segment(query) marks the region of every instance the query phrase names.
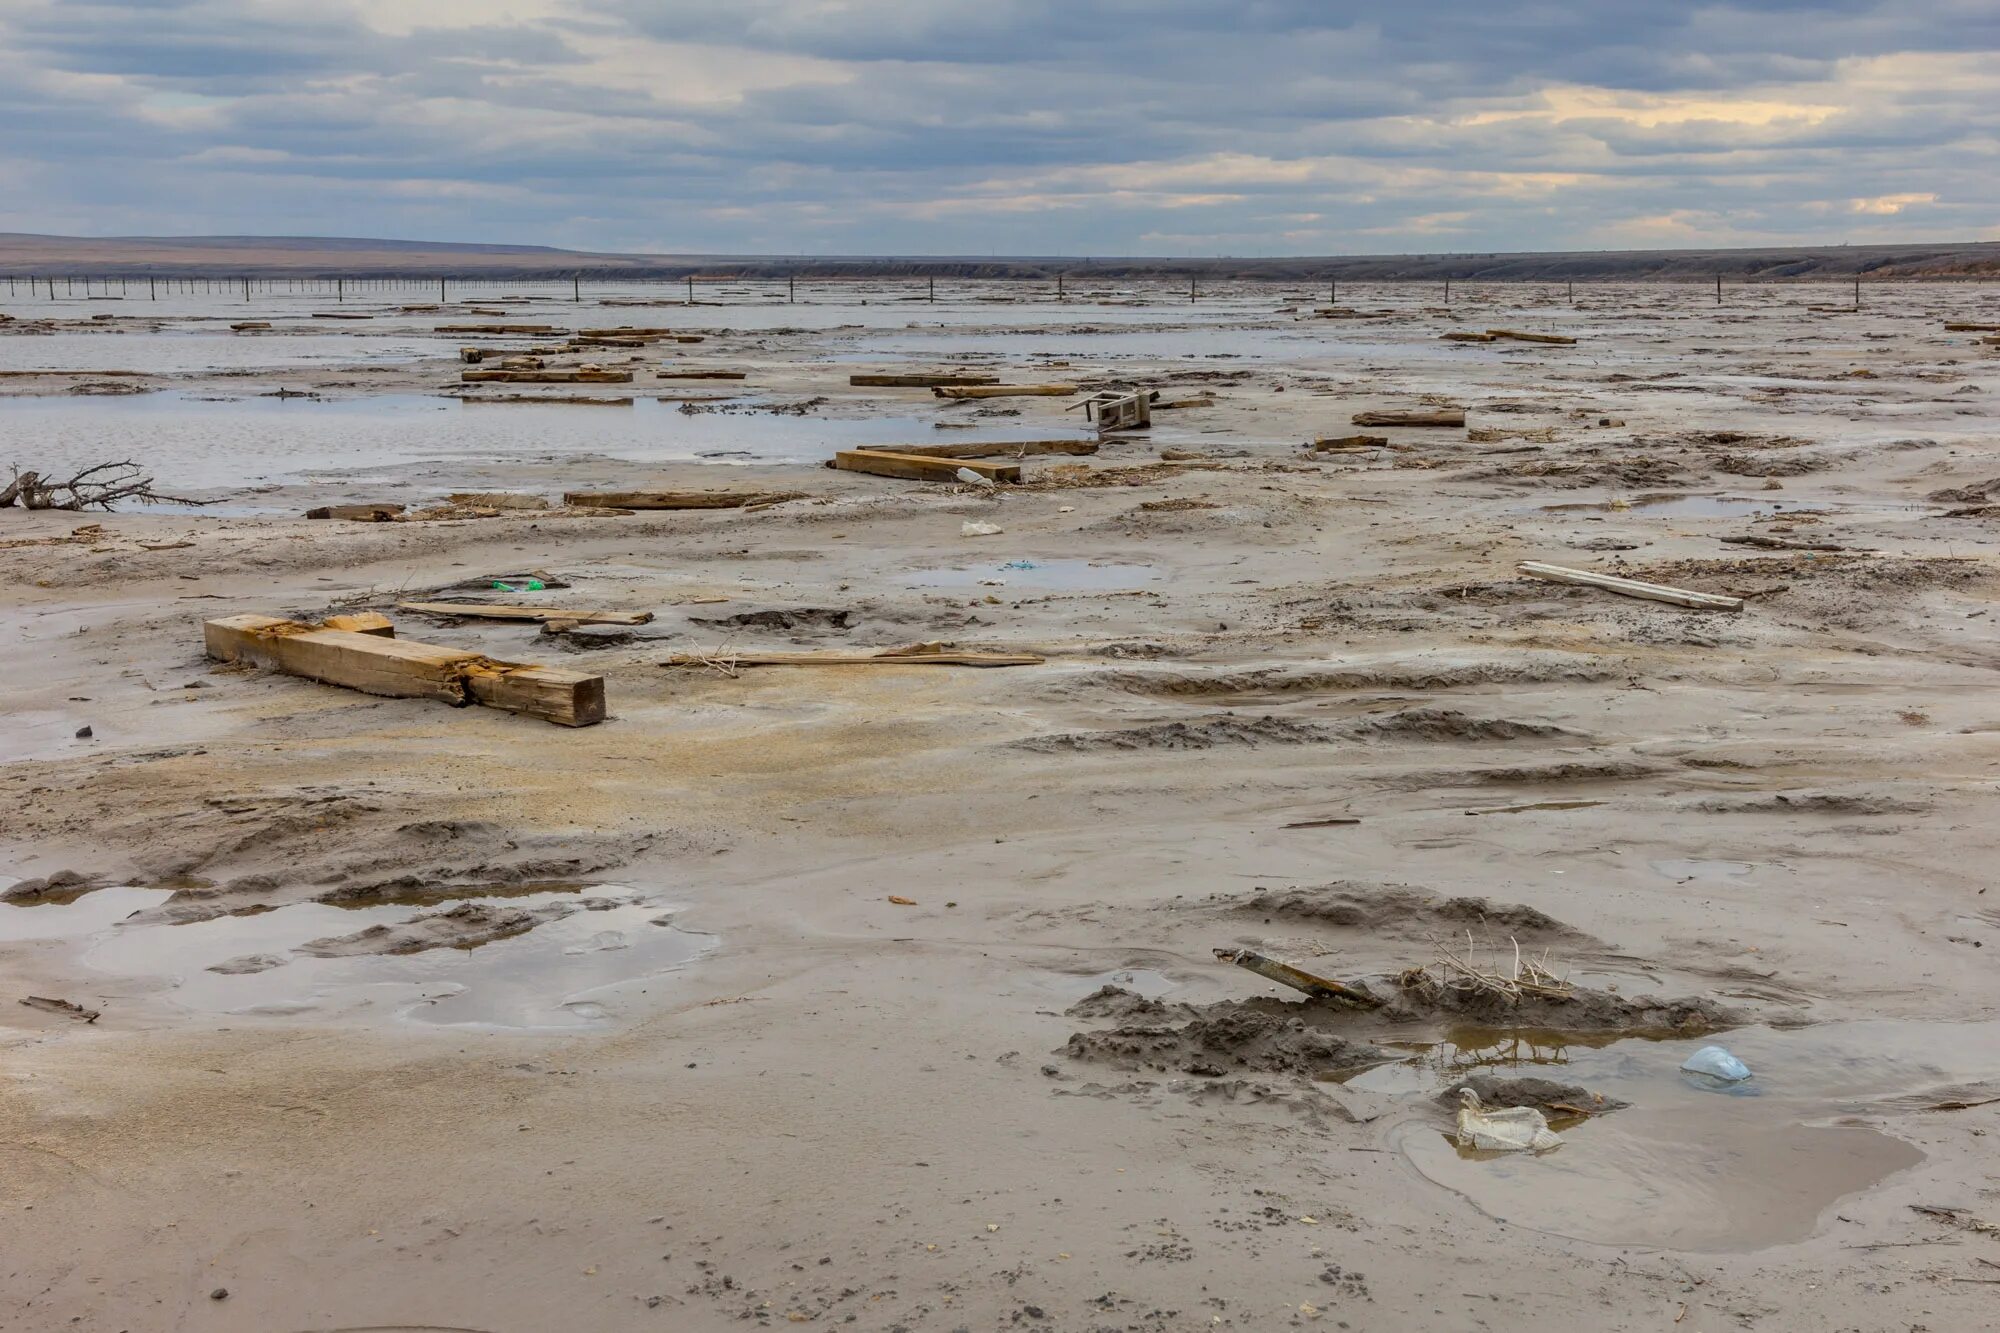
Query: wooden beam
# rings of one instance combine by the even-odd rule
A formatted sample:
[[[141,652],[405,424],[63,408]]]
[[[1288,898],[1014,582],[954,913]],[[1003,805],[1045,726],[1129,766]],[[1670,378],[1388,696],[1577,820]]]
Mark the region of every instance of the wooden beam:
[[[360,612],[356,613],[329,615],[321,623],[321,628],[341,630],[384,637],[394,637],[393,623],[384,615],[374,612]]]
[[[747,376],[747,372],[734,370],[675,370],[662,368],[656,371],[656,378],[667,380],[744,380]]]
[[[1527,560],[1516,566],[1520,572],[1538,579],[1599,589],[1625,596],[1674,604],[1694,609],[1740,611],[1745,601],[1738,597],[1700,592]]]
[[[1970,332],[2000,332],[2000,323],[1960,322],[1948,322],[1943,326],[1947,331]]]
[[[1348,436],[1316,438],[1311,445],[1312,450],[1323,452],[1340,452],[1387,447],[1391,441],[1385,436],[1362,434]]]
[[[1578,342],[1575,337],[1545,334],[1506,329],[1489,329],[1488,333],[1491,338],[1554,345],[1574,345]]]
[[[488,382],[511,383],[631,383],[633,376],[630,370],[583,369],[563,370],[497,370],[466,370],[461,373],[462,381],[470,383]]]
[[[911,480],[951,482],[957,480],[957,473],[962,469],[969,470],[993,482],[1019,483],[1021,476],[1019,464],[997,464],[864,449],[837,451],[830,465],[837,469]]]
[[[1439,409],[1426,411],[1367,411],[1355,414],[1351,419],[1354,425],[1380,427],[1464,427],[1466,418],[1463,409]]]
[[[405,512],[405,506],[397,503],[322,506],[306,511],[305,518],[315,520],[329,520],[333,519],[374,522],[388,522]]]
[[[582,507],[598,507],[645,510],[725,509],[776,503],[787,500],[805,498],[806,493],[791,492],[566,492],[563,498],[566,505]]]
[[[550,324],[519,324],[496,323],[492,324],[454,324],[435,327],[434,332],[441,333],[545,334],[559,332],[558,327]]]
[[[1449,331],[1441,335],[1441,340],[1475,343],[1490,343],[1497,340],[1497,336],[1489,332],[1461,331]]]
[[[1030,441],[999,441],[979,443],[958,443],[878,446],[871,451],[923,457],[961,459],[1022,457],[1044,455],[1090,456],[1099,453],[1100,445],[1097,441],[1059,440],[1034,440]]]
[[[542,718],[560,725],[585,726],[604,720],[604,678],[584,673],[495,661],[478,653],[339,629],[317,628],[272,617],[241,615],[205,622],[204,638],[207,655],[219,660],[247,662],[288,674],[386,697],[431,698],[457,706],[475,703]]]
[[[428,615],[511,621],[560,621],[581,624],[642,625],[654,620],[653,613],[643,611],[585,610],[557,607],[543,607],[497,604],[448,602],[398,602],[397,609]]]
[[[1012,396],[1071,396],[1079,391],[1077,385],[1050,383],[1025,385],[937,386],[932,389],[934,395],[941,398],[955,400],[992,398]]]
[[[471,395],[459,397],[458,402],[469,404],[526,404],[607,405],[631,407],[635,400],[629,396],[541,395],[506,394],[489,396]]]
[[[1000,384],[998,376],[981,374],[939,373],[861,373],[850,375],[849,385],[863,387],[896,387],[919,388],[989,386]]]

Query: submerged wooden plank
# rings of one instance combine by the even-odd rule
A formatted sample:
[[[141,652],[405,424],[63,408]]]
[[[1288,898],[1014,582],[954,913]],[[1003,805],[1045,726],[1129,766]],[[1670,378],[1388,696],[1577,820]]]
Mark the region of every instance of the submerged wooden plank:
[[[962,373],[860,373],[850,375],[850,385],[864,387],[898,387],[921,388],[982,386],[998,385],[1000,381],[997,375]]]
[[[1740,611],[1745,601],[1739,597],[1706,593],[1528,560],[1517,565],[1520,572],[1539,579],[1599,589],[1631,597],[1668,603],[1696,609]]]
[[[643,510],[725,509],[768,504],[806,497],[806,492],[721,492],[701,491],[679,492],[667,491],[643,492],[566,492],[563,497],[565,505]]]
[[[959,470],[968,470],[991,481],[1013,483],[1020,482],[1021,470],[1018,464],[991,463],[862,449],[837,451],[830,465],[836,469],[904,479],[948,482],[957,480]]]
[[[491,660],[480,653],[339,629],[319,628],[266,616],[241,615],[205,622],[204,641],[207,654],[217,660],[246,662],[300,677],[386,697],[431,698],[460,707],[475,702],[572,726],[592,725],[604,718],[604,689],[602,676]]]
[[[999,384],[964,386],[937,385],[932,391],[935,396],[947,399],[977,399],[1016,396],[1071,396],[1079,391],[1077,385],[1050,383],[1046,384],[1012,385]]]
[[[580,369],[564,370],[497,369],[493,370],[466,370],[461,373],[462,381],[470,383],[490,382],[507,383],[631,383],[633,376],[630,370]]]
[[[429,615],[514,621],[562,621],[580,624],[642,625],[654,620],[653,613],[643,611],[585,610],[557,607],[541,607],[500,604],[448,602],[398,602],[397,609]]]

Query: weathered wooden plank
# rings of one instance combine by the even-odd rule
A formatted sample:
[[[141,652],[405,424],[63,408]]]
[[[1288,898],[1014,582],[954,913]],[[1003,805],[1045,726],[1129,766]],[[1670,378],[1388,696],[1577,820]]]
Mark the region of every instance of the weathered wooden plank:
[[[806,497],[804,492],[723,492],[701,491],[682,492],[661,491],[657,492],[566,492],[563,501],[570,506],[655,510],[723,509],[774,503]]]
[[[1668,603],[1696,609],[1740,611],[1744,604],[1743,598],[1695,591],[1539,562],[1525,561],[1516,566],[1520,572],[1539,579],[1599,589],[1631,597]]]
[[[703,369],[663,369],[656,371],[656,378],[666,380],[744,380],[748,372],[737,370]]]
[[[1324,452],[1339,452],[1386,447],[1391,443],[1386,436],[1363,434],[1356,434],[1342,437],[1323,437],[1315,439],[1311,446],[1314,450]]]
[[[1466,418],[1463,409],[1439,409],[1423,411],[1367,411],[1355,414],[1351,419],[1354,425],[1380,427],[1464,427]]]
[[[340,629],[319,628],[266,616],[238,615],[204,623],[206,654],[219,660],[247,662],[300,677],[386,697],[431,698],[457,706],[477,702],[571,726],[590,725],[604,718],[604,692],[602,676],[495,661],[479,653]]]
[[[849,385],[861,387],[897,387],[920,388],[983,386],[999,385],[998,375],[966,373],[858,373],[850,375]]]
[[[1439,336],[1444,340],[1474,343],[1490,343],[1497,340],[1497,336],[1489,332],[1463,331],[1448,331]]]
[[[1012,396],[1071,396],[1079,391],[1078,386],[1070,384],[1048,383],[1044,384],[1010,385],[1003,384],[960,386],[941,385],[933,387],[932,392],[937,397],[956,400],[993,398]]]
[[[991,481],[1018,483],[1022,474],[1018,464],[999,464],[861,449],[837,451],[831,463],[837,469],[903,479],[950,482],[958,479],[957,474],[962,469],[969,470]]]
[[[461,373],[462,380],[469,383],[488,382],[511,383],[631,383],[633,376],[630,370],[584,369],[558,370],[496,370],[466,370]]]
[[[540,395],[505,394],[488,396],[472,395],[460,397],[458,401],[468,404],[540,404],[632,406],[635,400],[629,396]]]
[[[340,630],[386,637],[394,637],[394,626],[385,615],[374,612],[359,612],[327,616],[322,623],[323,628]]]
[[[1034,440],[1030,441],[995,441],[991,442],[902,445],[887,445],[871,448],[871,452],[883,452],[922,457],[961,459],[1024,457],[1046,455],[1088,456],[1097,454],[1102,446],[1095,441],[1061,440]]]
[[[513,621],[563,621],[579,624],[643,625],[654,620],[653,613],[644,611],[586,610],[558,607],[541,607],[501,604],[446,602],[398,602],[398,609],[427,615]]]
[[[323,506],[306,511],[305,518],[316,520],[346,520],[376,522],[388,522],[405,512],[405,506],[398,503],[363,504]]]
[[[450,324],[435,327],[434,332],[441,333],[541,334],[559,332],[558,326],[550,324],[528,323],[490,323],[486,324]]]
[[[1496,328],[1486,331],[1491,338],[1554,345],[1574,345],[1578,342],[1575,337],[1559,335],[1544,334],[1518,330]]]

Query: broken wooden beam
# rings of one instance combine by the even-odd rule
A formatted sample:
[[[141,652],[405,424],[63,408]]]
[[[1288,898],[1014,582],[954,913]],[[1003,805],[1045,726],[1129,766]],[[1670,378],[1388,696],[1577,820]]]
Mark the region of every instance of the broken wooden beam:
[[[433,332],[442,333],[536,334],[558,333],[558,327],[550,324],[508,323],[488,324],[455,324],[436,326]]]
[[[1444,340],[1474,343],[1490,343],[1497,340],[1497,335],[1489,332],[1461,331],[1448,331],[1439,336]]]
[[[1228,962],[1305,993],[1315,998],[1368,1009],[1381,1008],[1383,1002],[1370,993],[1309,972],[1249,950],[1229,949],[1213,949],[1213,954],[1220,961]]]
[[[997,441],[991,442],[875,446],[871,451],[923,457],[956,459],[1011,458],[1046,455],[1090,456],[1098,453],[1101,446],[1095,441],[1059,440],[1034,440],[1030,441]]]
[[[663,660],[662,666],[701,666],[726,671],[739,667],[762,666],[907,666],[942,665],[986,668],[1043,664],[1046,660],[1038,655],[946,650],[930,645],[921,645],[924,651],[897,649],[875,654],[844,652],[751,652],[720,650],[712,654],[676,653]]]
[[[728,509],[776,503],[806,497],[806,492],[730,492],[696,491],[684,492],[661,491],[657,492],[566,492],[562,498],[568,506],[650,510]]]
[[[398,503],[377,503],[323,506],[308,510],[303,517],[314,520],[345,520],[375,522],[390,522],[405,512],[405,506]]]
[[[940,385],[931,389],[935,397],[953,400],[981,399],[1014,396],[1072,396],[1080,390],[1073,384],[1048,383],[1044,384],[1010,385],[1004,384],[962,386]]]
[[[273,617],[238,615],[204,623],[206,654],[221,661],[244,662],[313,680],[386,697],[430,698],[461,707],[475,703],[571,726],[586,726],[602,721],[605,715],[604,677],[560,669],[495,661],[480,653],[337,629],[318,628]]]
[[[2000,323],[1960,322],[1948,322],[1944,325],[1945,331],[1968,332],[2000,332]]]
[[[1510,329],[1490,329],[1486,332],[1492,338],[1552,345],[1574,345],[1578,342],[1575,337],[1559,335],[1544,334]]]
[[[229,326],[232,331],[238,332],[270,330],[273,324],[267,321],[244,321],[231,323]]]
[[[1309,447],[1320,452],[1340,452],[1387,447],[1390,442],[1387,436],[1356,434],[1347,436],[1316,438]]]
[[[849,382],[851,386],[866,387],[896,387],[919,388],[991,386],[1000,383],[998,375],[966,373],[859,373],[850,375]]]
[[[579,368],[570,370],[466,370],[461,373],[462,381],[470,383],[488,382],[509,383],[631,383],[633,373],[628,370],[616,370]]]
[[[1019,464],[990,463],[863,449],[837,451],[829,465],[836,469],[911,480],[951,482],[957,480],[959,471],[970,471],[992,482],[1018,483],[1022,477]]]
[[[654,620],[653,613],[644,611],[584,610],[570,608],[451,602],[399,602],[396,609],[434,616],[497,620],[543,622],[554,621],[578,624],[643,625]]]
[[[393,623],[385,616],[375,611],[328,615],[321,623],[320,628],[341,630],[384,637],[394,637]]]
[[[1700,592],[1534,561],[1523,561],[1517,565],[1519,572],[1543,580],[1599,589],[1625,596],[1674,604],[1693,609],[1740,611],[1745,601],[1739,597]]]
[[[1438,409],[1425,411],[1366,411],[1357,413],[1351,418],[1352,424],[1359,426],[1386,427],[1464,427],[1466,418],[1464,409]]]
[[[656,378],[667,380],[744,380],[747,376],[747,372],[736,370],[698,369],[667,369],[663,368],[656,371]]]

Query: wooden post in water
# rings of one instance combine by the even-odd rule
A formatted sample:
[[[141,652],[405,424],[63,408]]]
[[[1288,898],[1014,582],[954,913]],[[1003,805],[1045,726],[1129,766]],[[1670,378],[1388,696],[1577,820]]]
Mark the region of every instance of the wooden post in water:
[[[686,304],[691,307],[694,303],[693,282],[692,274],[688,274],[686,279],[687,293]]]
[[[928,279],[928,302],[935,303],[935,280],[934,276]]]
[[[1722,275],[1717,272],[1715,280],[1715,299],[1718,306],[1722,304]]]
[[[336,278],[336,286],[337,302],[344,302],[344,278]]]
[[[439,299],[441,304],[446,302],[446,278],[440,275],[439,282]]]
[[[1860,308],[1860,275],[1857,273],[1854,280],[1854,293],[1853,302],[1854,308],[1858,311]]]
[[[149,274],[149,295],[150,299],[156,301],[157,299],[156,278]],[[10,291],[11,289],[11,280],[10,282]]]
[[[1447,277],[1444,282],[1444,302],[1448,305],[1450,301],[1450,279]]]
[[[1192,273],[1190,276],[1190,299],[1191,303],[1198,301],[1197,277]]]
[[[795,303],[795,275],[788,275],[788,303]]]

